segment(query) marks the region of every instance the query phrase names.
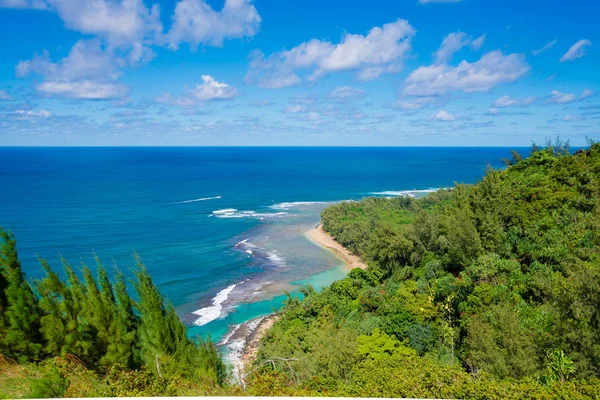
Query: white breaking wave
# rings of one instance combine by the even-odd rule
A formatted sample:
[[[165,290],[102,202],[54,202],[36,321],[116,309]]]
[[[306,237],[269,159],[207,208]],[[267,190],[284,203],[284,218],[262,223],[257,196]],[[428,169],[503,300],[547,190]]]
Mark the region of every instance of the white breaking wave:
[[[237,324],[233,325],[230,332],[224,336],[222,340],[218,343],[216,344],[219,346],[227,344],[229,341],[233,336],[239,329],[241,326],[241,324]]]
[[[267,258],[276,265],[281,267],[285,267],[286,265],[286,261],[285,257],[281,256],[276,250],[267,253]]]
[[[194,199],[177,202],[169,203],[170,204],[182,204],[198,202],[211,200],[220,199],[223,197],[221,196],[214,196],[216,197],[211,197]]]
[[[223,209],[221,210],[217,210],[212,212],[212,216],[220,218],[254,218],[263,219],[267,218],[282,217],[288,214],[284,212],[272,213],[260,213],[253,211],[240,211],[236,209]]]
[[[326,204],[333,203],[335,202],[318,201],[314,201],[312,202],[286,202],[275,204],[270,206],[270,208],[280,210],[290,210],[291,208],[320,204]]]
[[[370,194],[377,195],[389,196],[408,197],[416,197],[417,194],[422,194],[436,192],[440,189],[425,189],[423,190],[411,190],[393,191],[373,192]]]
[[[202,326],[220,317],[223,308],[222,303],[227,300],[229,295],[238,284],[233,284],[222,290],[214,297],[212,301],[212,305],[195,311],[192,313],[199,316],[194,323],[195,325]]]

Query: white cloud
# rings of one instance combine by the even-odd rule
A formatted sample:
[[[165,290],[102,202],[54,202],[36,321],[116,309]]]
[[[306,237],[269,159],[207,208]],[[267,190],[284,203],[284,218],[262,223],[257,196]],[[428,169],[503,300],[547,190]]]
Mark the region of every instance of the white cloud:
[[[557,42],[557,40],[553,40],[544,45],[542,48],[535,50],[532,51],[532,54],[535,56],[553,47]]]
[[[493,106],[496,108],[513,106],[519,104],[519,101],[512,99],[508,96],[504,96],[494,101]]]
[[[436,102],[438,98],[432,97],[419,97],[409,100],[399,100],[393,104],[393,108],[398,108],[402,110],[408,111],[412,111],[421,109],[427,106]]]
[[[307,117],[309,121],[319,121],[320,119],[320,115],[318,113],[314,112],[310,112]]]
[[[364,91],[360,89],[347,86],[338,87],[330,93],[330,97],[334,98],[343,99],[361,97],[365,95]]]
[[[592,91],[586,88],[578,98],[575,94],[569,93],[563,93],[557,90],[553,90],[550,97],[546,99],[546,104],[565,104],[573,102],[578,100],[580,101],[594,95]]]
[[[562,120],[562,121],[567,122],[573,122],[578,121],[582,118],[575,116],[568,114],[570,115],[566,115]]]
[[[474,40],[468,35],[462,32],[455,32],[447,35],[443,40],[438,50],[434,54],[435,63],[440,64],[449,62],[454,54],[463,48],[470,45],[475,50],[480,49],[484,44],[486,36],[485,34]]]
[[[298,105],[289,106],[282,110],[283,113],[290,114],[295,114],[303,112],[307,111],[306,110],[306,106],[300,104],[296,104]]]
[[[246,77],[246,82],[268,88],[276,88],[295,85],[303,80],[297,75],[297,70],[310,70],[310,76],[306,79],[313,81],[328,73],[344,71],[357,71],[357,79],[362,80],[373,80],[386,73],[397,73],[401,68],[405,57],[411,50],[410,39],[415,35],[415,30],[407,21],[399,19],[395,22],[372,28],[367,35],[353,34],[346,34],[338,44],[315,39],[303,43],[289,50],[274,53],[267,57],[260,51],[256,51],[251,54],[250,69]]]
[[[515,106],[528,106],[534,103],[538,99],[534,96],[528,97],[522,100],[518,100],[510,98],[510,96],[504,96],[495,100],[493,104],[493,108],[499,108]]]
[[[546,99],[546,104],[563,104],[572,102],[576,100],[576,96],[573,94],[567,94],[560,92],[556,90],[552,90],[550,98]]]
[[[577,42],[560,58],[560,62],[570,61],[586,56],[585,47],[587,46],[591,46],[592,43],[588,40],[583,39]]]
[[[450,122],[456,120],[456,117],[454,116],[450,113],[444,110],[440,110],[440,111],[429,118],[429,120],[435,120],[445,122]]]
[[[187,92],[189,96],[201,102],[207,101],[232,99],[238,95],[238,93],[236,89],[225,83],[219,82],[209,75],[202,75],[201,79],[204,83],[196,85],[196,87]]]
[[[49,118],[53,114],[49,111],[44,109],[41,109],[37,110],[17,110],[13,111],[13,114],[21,118],[28,119],[32,117],[43,118]]]
[[[486,38],[486,34],[484,34],[479,37],[475,39],[471,42],[471,46],[473,50],[479,50],[484,45]]]
[[[30,60],[19,62],[16,68],[17,77],[24,77],[34,74],[42,76],[44,81],[36,85],[36,89],[44,95],[65,97],[79,99],[101,100],[118,98],[124,96],[127,92],[127,87],[117,81],[121,73],[119,68],[127,64],[127,61],[117,56],[110,50],[105,49],[98,40],[80,40],[73,47],[67,57],[55,63],[50,60],[47,52]]]
[[[48,3],[44,0],[0,0],[0,7],[8,8],[27,9],[31,9],[44,10],[48,9]]]
[[[158,96],[155,100],[160,103],[175,105],[184,108],[191,108],[203,103],[211,101],[232,99],[238,96],[237,90],[228,84],[215,80],[211,75],[201,75],[202,83],[197,85],[193,88],[186,87],[183,96],[175,97],[168,93]]]
[[[583,93],[580,95],[579,99],[581,100],[585,99],[594,95],[594,92],[592,90],[588,89],[584,89]]]
[[[12,100],[12,97],[5,91],[4,90],[0,90],[0,101],[7,101]]]
[[[523,55],[519,54],[504,55],[501,51],[497,50],[486,54],[477,62],[471,63],[463,60],[456,68],[445,64],[420,67],[411,73],[405,81],[404,94],[416,96],[433,96],[444,95],[453,91],[461,91],[467,93],[486,91],[502,83],[510,83],[517,80],[528,72],[530,68]]]
[[[182,42],[187,42],[193,50],[200,44],[205,44],[213,46],[222,46],[224,39],[232,38],[253,37],[259,30],[261,18],[251,0],[226,0],[223,9],[217,12],[203,0],[180,0],[177,4],[172,18],[173,24],[167,36],[170,48],[177,49]]]
[[[46,95],[88,100],[103,100],[120,98],[128,91],[123,85],[112,83],[104,83],[91,81],[87,81],[69,82],[52,81],[48,82],[44,82],[37,85],[36,89]]]
[[[86,34],[95,35],[106,40],[113,46],[121,47],[127,46],[147,40],[154,40],[162,31],[162,24],[160,18],[158,4],[154,4],[151,8],[146,7],[143,0],[0,0],[0,7],[23,8],[44,9],[57,13],[67,28]]]

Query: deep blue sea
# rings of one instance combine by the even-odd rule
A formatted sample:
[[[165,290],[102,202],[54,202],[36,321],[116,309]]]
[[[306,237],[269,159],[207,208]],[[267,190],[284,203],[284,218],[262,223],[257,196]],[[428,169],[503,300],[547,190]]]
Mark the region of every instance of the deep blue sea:
[[[303,236],[304,232],[318,224],[320,211],[331,202],[377,196],[400,195],[412,190],[424,190],[452,186],[454,182],[473,183],[482,176],[487,165],[501,167],[500,159],[509,156],[509,148],[176,148],[0,148],[0,225],[15,232],[24,271],[30,279],[40,278],[42,272],[37,260],[38,256],[48,259],[57,270],[61,270],[59,254],[75,265],[83,261],[93,268],[93,251],[109,267],[116,263],[126,272],[133,263],[133,250],[141,256],[159,289],[174,305],[193,335],[210,333],[218,340],[224,337],[232,326],[269,312],[281,302],[283,290],[293,290],[306,281],[320,287],[342,277],[346,272],[338,259],[310,242]]]

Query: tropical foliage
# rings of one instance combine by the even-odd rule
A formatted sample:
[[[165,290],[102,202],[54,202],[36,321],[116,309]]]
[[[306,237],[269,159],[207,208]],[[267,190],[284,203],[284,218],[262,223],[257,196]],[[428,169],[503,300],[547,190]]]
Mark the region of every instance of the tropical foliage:
[[[137,393],[137,387],[143,387],[139,393],[155,394],[170,393],[168,386],[174,381],[187,380],[201,386],[210,388],[222,384],[225,376],[225,366],[210,340],[192,340],[187,337],[185,325],[180,321],[172,305],[162,297],[140,259],[136,256],[135,278],[132,282],[137,295],[135,301],[128,293],[126,281],[122,273],[116,270],[114,283],[110,281],[106,270],[97,257],[96,277],[85,264],[78,272],[64,259],[63,266],[66,279],[62,280],[44,259],[40,261],[47,276],[30,284],[26,279],[18,259],[15,238],[8,232],[0,228],[0,358],[0,368],[3,372],[0,381],[0,395],[15,397],[11,392],[15,387],[23,389],[20,394],[30,397],[58,397],[75,394],[79,397],[87,395],[118,395]],[[87,382],[87,392],[72,388],[73,382]],[[28,367],[17,366],[16,361]]]
[[[458,184],[450,190],[441,190],[424,198],[373,198],[333,205],[322,212],[324,229],[368,263],[368,270],[353,270],[349,276],[318,293],[306,287],[303,301],[290,297],[281,314],[281,318],[262,341],[257,363],[274,357],[295,358],[293,371],[280,367],[278,378],[295,382],[297,387],[334,395],[404,397],[521,398],[592,398],[600,393],[600,165],[600,144],[572,155],[567,145],[559,143],[542,148],[535,146],[528,159],[514,153],[505,170],[488,169],[481,181],[473,185]]]

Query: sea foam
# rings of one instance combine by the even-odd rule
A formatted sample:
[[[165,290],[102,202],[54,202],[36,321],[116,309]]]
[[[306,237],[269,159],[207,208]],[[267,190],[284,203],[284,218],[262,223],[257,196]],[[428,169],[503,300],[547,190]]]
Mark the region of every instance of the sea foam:
[[[416,197],[417,194],[423,194],[430,193],[438,191],[438,189],[425,189],[423,190],[411,190],[391,191],[375,192],[371,192],[371,194],[376,195],[388,196],[399,197]]]
[[[270,208],[278,210],[289,210],[293,208],[300,208],[303,206],[307,206],[321,204],[328,204],[333,203],[335,202],[317,201],[314,201],[310,202],[286,202],[275,204],[270,206]]]
[[[212,305],[195,311],[192,313],[199,316],[194,323],[195,325],[202,326],[220,317],[223,308],[222,303],[227,300],[229,295],[238,284],[233,284],[222,290],[214,297],[212,301]]]
[[[212,212],[212,216],[219,218],[255,218],[259,219],[272,218],[282,217],[288,214],[284,212],[270,213],[261,213],[254,211],[241,211],[231,208],[233,209],[228,209],[216,210]]]
[[[223,197],[221,196],[216,196],[214,197],[210,197],[193,199],[170,203],[168,204],[182,204],[198,202],[211,200],[220,199]]]

